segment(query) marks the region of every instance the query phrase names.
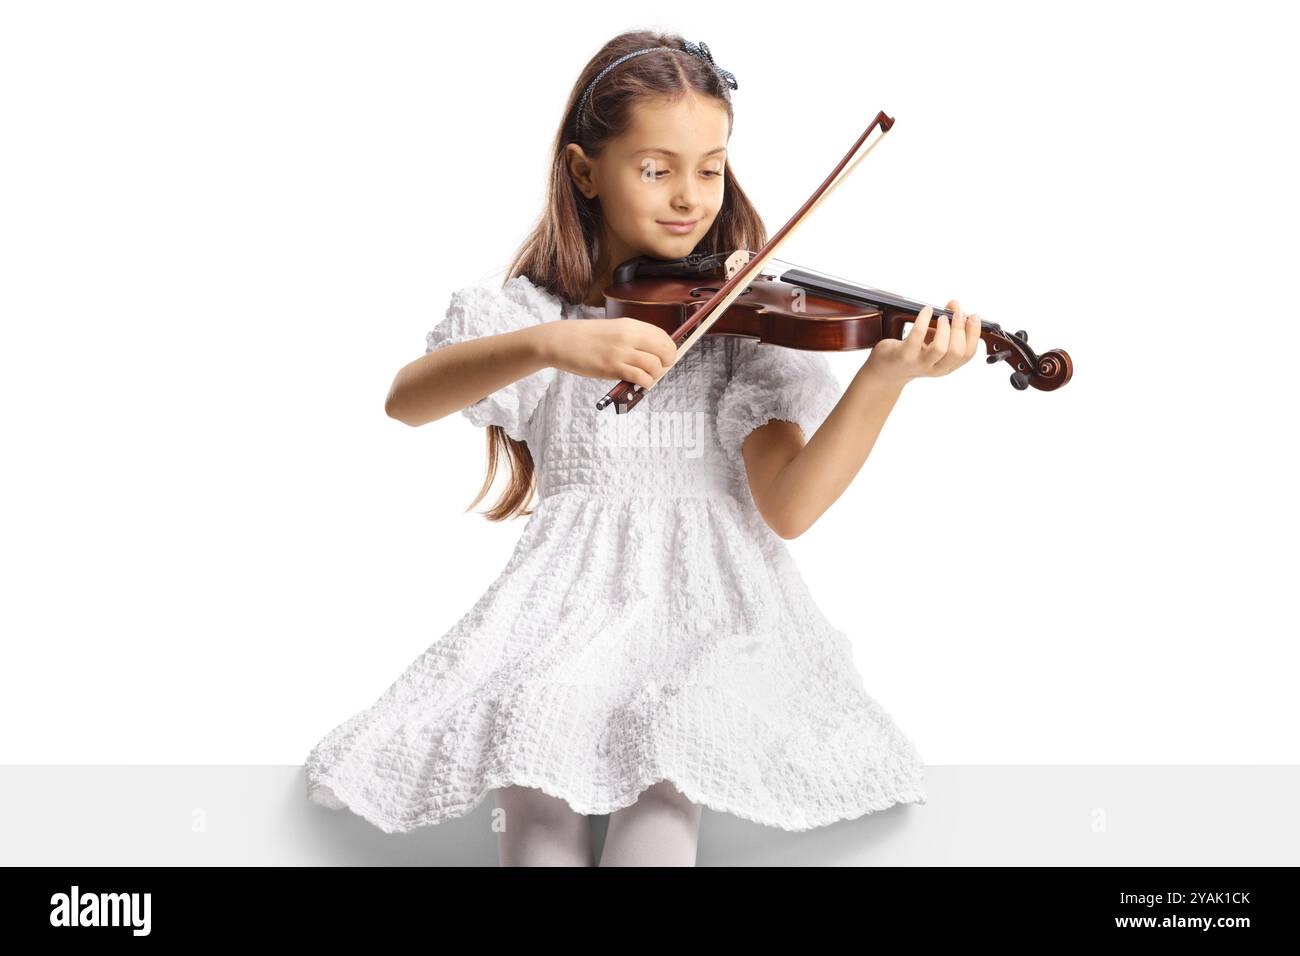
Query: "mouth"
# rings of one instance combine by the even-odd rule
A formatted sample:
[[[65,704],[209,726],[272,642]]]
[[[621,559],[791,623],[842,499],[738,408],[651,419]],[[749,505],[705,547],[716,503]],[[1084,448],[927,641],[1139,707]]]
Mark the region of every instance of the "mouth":
[[[679,235],[686,234],[692,231],[699,220],[683,221],[669,221],[657,220],[658,223],[671,232]]]

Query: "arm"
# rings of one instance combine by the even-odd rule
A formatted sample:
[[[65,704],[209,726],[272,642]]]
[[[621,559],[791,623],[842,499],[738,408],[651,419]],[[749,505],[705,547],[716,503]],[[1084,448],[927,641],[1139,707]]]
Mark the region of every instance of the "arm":
[[[429,423],[465,408],[497,390],[549,365],[544,344],[547,330],[544,324],[451,344],[428,353],[399,369],[385,401],[385,411],[390,417],[414,427]]]
[[[954,312],[951,327],[946,315],[941,315],[929,342],[931,310],[927,305],[918,316],[905,339],[878,342],[835,407],[805,445],[799,426],[775,419],[753,430],[741,447],[755,507],[774,532],[788,540],[803,534],[839,497],[861,469],[906,383],[914,378],[944,376],[967,362],[975,353],[980,340],[980,316],[966,316],[954,299],[946,307]]]
[[[412,426],[422,425],[463,409],[502,388],[546,367],[592,378],[626,380],[650,386],[678,360],[677,345],[661,328],[627,317],[594,321],[550,321],[503,333],[493,334],[442,346],[401,368],[393,381],[384,408],[389,416]]]
[[[902,391],[902,384],[877,374],[865,363],[830,414],[806,444],[799,427],[789,421],[773,420],[751,432],[741,448],[757,511],[780,537],[791,540],[804,532],[837,500],[859,472]]]

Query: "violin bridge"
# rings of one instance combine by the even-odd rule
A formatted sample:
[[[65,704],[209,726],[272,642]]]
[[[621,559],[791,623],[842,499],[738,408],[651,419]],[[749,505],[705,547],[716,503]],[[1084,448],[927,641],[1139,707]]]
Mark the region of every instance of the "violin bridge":
[[[727,279],[731,278],[747,265],[753,255],[747,250],[737,250],[724,261],[724,271]]]

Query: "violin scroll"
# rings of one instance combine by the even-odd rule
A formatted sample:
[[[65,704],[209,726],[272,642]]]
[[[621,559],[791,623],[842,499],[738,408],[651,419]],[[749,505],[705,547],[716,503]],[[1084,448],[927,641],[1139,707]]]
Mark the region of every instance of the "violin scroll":
[[[1018,390],[1024,390],[1030,386],[1043,391],[1052,391],[1068,383],[1072,376],[1072,363],[1069,355],[1064,349],[1053,349],[1039,356],[1028,346],[1027,332],[1020,330],[1009,336],[995,323],[986,323],[981,335],[985,340],[988,364],[1005,361],[1012,366],[1011,385]]]

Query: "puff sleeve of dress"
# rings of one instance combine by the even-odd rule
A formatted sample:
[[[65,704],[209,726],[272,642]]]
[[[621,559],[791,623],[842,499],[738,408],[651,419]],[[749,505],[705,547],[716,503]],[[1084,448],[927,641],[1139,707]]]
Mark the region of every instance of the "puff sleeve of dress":
[[[445,316],[426,336],[426,354],[444,346],[485,336],[514,331],[547,322],[560,320],[563,316],[563,300],[532,283],[527,277],[517,275],[500,288],[478,285],[462,288],[453,293]],[[463,409],[462,414],[479,427],[498,424],[513,439],[527,441],[530,419],[557,375],[555,367],[546,367],[499,389]]]
[[[834,408],[843,392],[825,355],[816,351],[804,351],[763,343],[753,339],[735,338],[731,376],[719,399],[717,426],[719,441],[728,458],[743,467],[742,445],[751,431],[771,420],[783,420],[799,425],[807,441]]]

